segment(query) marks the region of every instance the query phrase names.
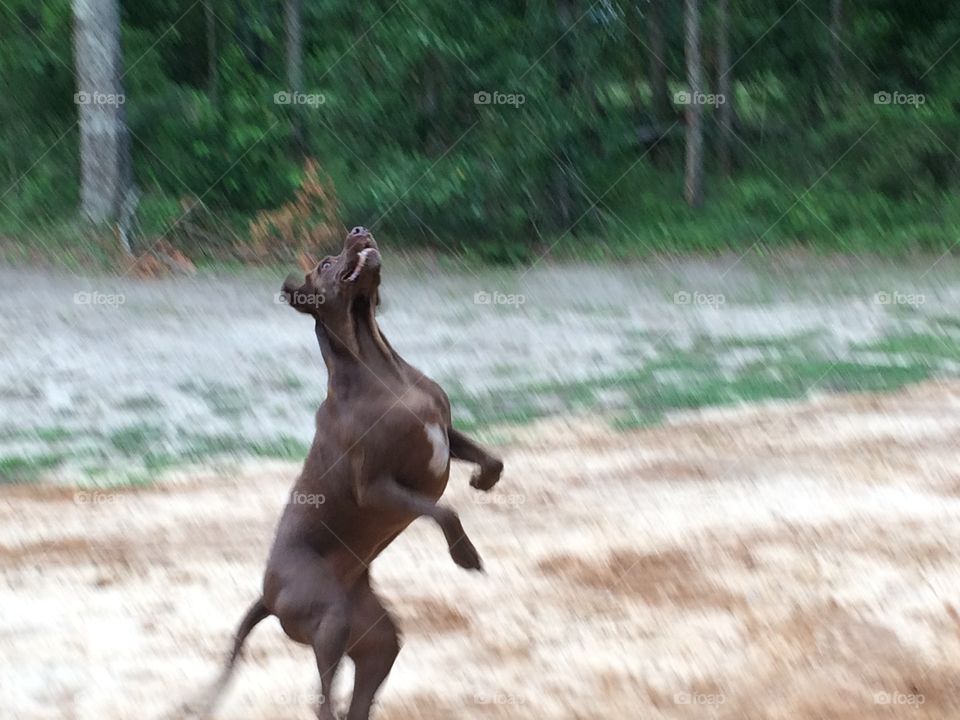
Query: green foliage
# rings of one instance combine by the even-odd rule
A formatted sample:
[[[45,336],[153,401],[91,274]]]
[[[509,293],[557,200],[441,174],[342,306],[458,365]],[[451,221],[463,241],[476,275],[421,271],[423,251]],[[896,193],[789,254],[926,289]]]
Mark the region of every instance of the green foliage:
[[[923,3],[894,0],[845,5],[838,46],[829,31],[830,2],[732,0],[731,33],[736,124],[734,175],[725,179],[712,161],[719,134],[715,108],[707,107],[707,206],[694,213],[682,203],[684,144],[681,105],[655,120],[648,45],[649,4],[621,0],[476,3],[439,0],[305,3],[303,22],[305,104],[277,104],[275,94],[287,92],[282,5],[247,1],[215,5],[212,22],[201,4],[178,0],[140,0],[122,5],[126,105],[136,181],[142,193],[138,227],[148,239],[161,237],[177,223],[186,204],[197,199],[224,224],[219,231],[230,243],[205,236],[198,242],[229,248],[256,212],[284,205],[298,188],[304,156],[315,157],[335,184],[345,221],[388,228],[391,239],[460,251],[486,262],[524,262],[552,247],[591,257],[600,237],[615,256],[658,251],[714,251],[801,243],[832,250],[895,253],[947,250],[960,238],[960,208],[957,204],[960,122],[960,49],[951,49],[960,30],[960,6],[941,0]],[[9,0],[0,6],[0,74],[7,90],[0,95],[0,231],[26,244],[66,236],[78,202],[78,134],[69,0]],[[680,6],[664,2],[664,55],[670,94],[686,88]],[[716,92],[716,8],[708,3],[702,23],[707,91]],[[923,96],[921,104],[876,103],[876,92]],[[515,96],[515,102],[476,103],[478,92]],[[840,47],[840,76],[831,73],[830,55]],[[210,37],[215,38],[214,64],[208,54]],[[658,128],[669,131],[652,147]]]

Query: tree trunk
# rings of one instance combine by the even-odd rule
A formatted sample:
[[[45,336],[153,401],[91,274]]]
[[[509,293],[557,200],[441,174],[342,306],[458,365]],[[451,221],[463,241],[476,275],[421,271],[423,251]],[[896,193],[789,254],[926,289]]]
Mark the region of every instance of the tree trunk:
[[[652,100],[652,116],[658,135],[666,128],[673,110],[667,82],[666,47],[664,31],[664,13],[663,0],[650,0],[648,8],[647,22],[649,82]],[[663,168],[669,164],[668,145],[661,140],[653,147],[652,158],[657,166]]]
[[[733,122],[734,113],[733,102],[729,32],[729,0],[718,0],[717,11],[717,43],[718,103],[717,114],[719,126],[718,131],[718,157],[722,173],[727,176],[731,175],[733,162],[732,158]]]
[[[573,99],[575,56],[573,33],[568,32],[575,20],[573,9],[574,0],[558,0],[557,5],[558,30],[562,33],[561,39],[557,44],[557,80],[559,96],[563,99],[565,107],[569,107]],[[567,170],[555,163],[553,170],[553,197],[556,209],[555,223],[565,231],[571,225],[573,209],[573,196],[571,182]],[[572,165],[567,142],[557,149],[557,155]]]
[[[217,35],[217,20],[213,7],[212,0],[205,0],[204,4],[205,16],[207,56],[207,78],[208,96],[215,107],[219,101],[218,62]]]
[[[649,80],[651,89],[653,113],[658,122],[662,122],[670,115],[672,108],[667,82],[666,51],[666,45],[664,31],[664,19],[663,0],[649,0],[647,27],[649,54]]]
[[[685,0],[684,11],[685,49],[690,98],[686,106],[686,153],[685,200],[692,207],[697,208],[703,206],[703,73],[700,40],[700,23],[699,0]]]
[[[121,78],[120,18],[118,0],[73,0],[75,65],[78,86],[75,98],[78,106],[80,137],[81,212],[94,223],[116,220],[131,191],[132,179],[129,138],[126,128]]]
[[[284,0],[285,55],[286,78],[288,85],[287,91],[291,93],[303,93],[303,47],[302,24],[302,0]],[[297,103],[293,103],[291,107],[294,125],[294,139],[297,150],[301,155],[305,150],[305,128],[303,118],[303,107]]]
[[[844,72],[842,58],[841,33],[843,22],[843,0],[831,0],[830,35],[830,70],[834,96],[839,95],[843,84],[843,78]]]

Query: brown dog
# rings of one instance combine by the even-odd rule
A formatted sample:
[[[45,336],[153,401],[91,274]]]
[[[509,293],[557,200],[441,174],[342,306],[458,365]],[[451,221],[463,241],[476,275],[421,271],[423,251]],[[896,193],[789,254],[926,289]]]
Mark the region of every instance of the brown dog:
[[[282,290],[290,306],[315,318],[316,334],[329,375],[327,396],[316,414],[316,436],[281,519],[267,565],[261,598],[253,604],[241,623],[218,690],[224,687],[247,634],[263,619],[274,614],[290,639],[313,647],[321,679],[320,720],[335,720],[330,698],[334,676],[345,653],[355,662],[355,683],[347,720],[367,720],[375,695],[391,669],[401,646],[396,625],[370,587],[369,565],[414,519],[427,515],[439,525],[455,564],[470,570],[482,570],[481,560],[454,510],[437,503],[448,482],[450,457],[480,465],[470,484],[487,492],[498,482],[504,465],[452,427],[449,401],[441,387],[403,360],[381,334],[375,318],[380,278],[380,254],[372,235],[362,226],[350,231],[341,254],[325,258],[300,281],[288,279]]]

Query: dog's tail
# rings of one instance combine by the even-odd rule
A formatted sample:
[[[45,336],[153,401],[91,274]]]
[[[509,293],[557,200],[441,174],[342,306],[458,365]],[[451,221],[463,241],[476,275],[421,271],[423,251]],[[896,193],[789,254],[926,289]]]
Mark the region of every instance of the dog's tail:
[[[263,603],[263,599],[259,598],[251,606],[242,620],[237,630],[234,645],[220,680],[225,685],[232,673],[233,668],[241,652],[243,644],[249,634],[257,624],[272,614]]]
[[[251,605],[243,618],[237,630],[233,647],[221,675],[204,699],[196,706],[190,709],[192,714],[198,714],[202,717],[210,714],[230,680],[234,667],[240,655],[244,642],[249,634],[257,624],[272,614],[263,603],[264,599],[260,598]]]

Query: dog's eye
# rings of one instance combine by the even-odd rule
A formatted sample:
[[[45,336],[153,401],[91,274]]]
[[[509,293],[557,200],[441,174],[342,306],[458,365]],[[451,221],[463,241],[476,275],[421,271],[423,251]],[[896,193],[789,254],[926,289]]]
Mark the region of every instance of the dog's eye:
[[[325,270],[329,269],[332,265],[333,264],[329,261],[324,261],[321,265],[321,270]]]

